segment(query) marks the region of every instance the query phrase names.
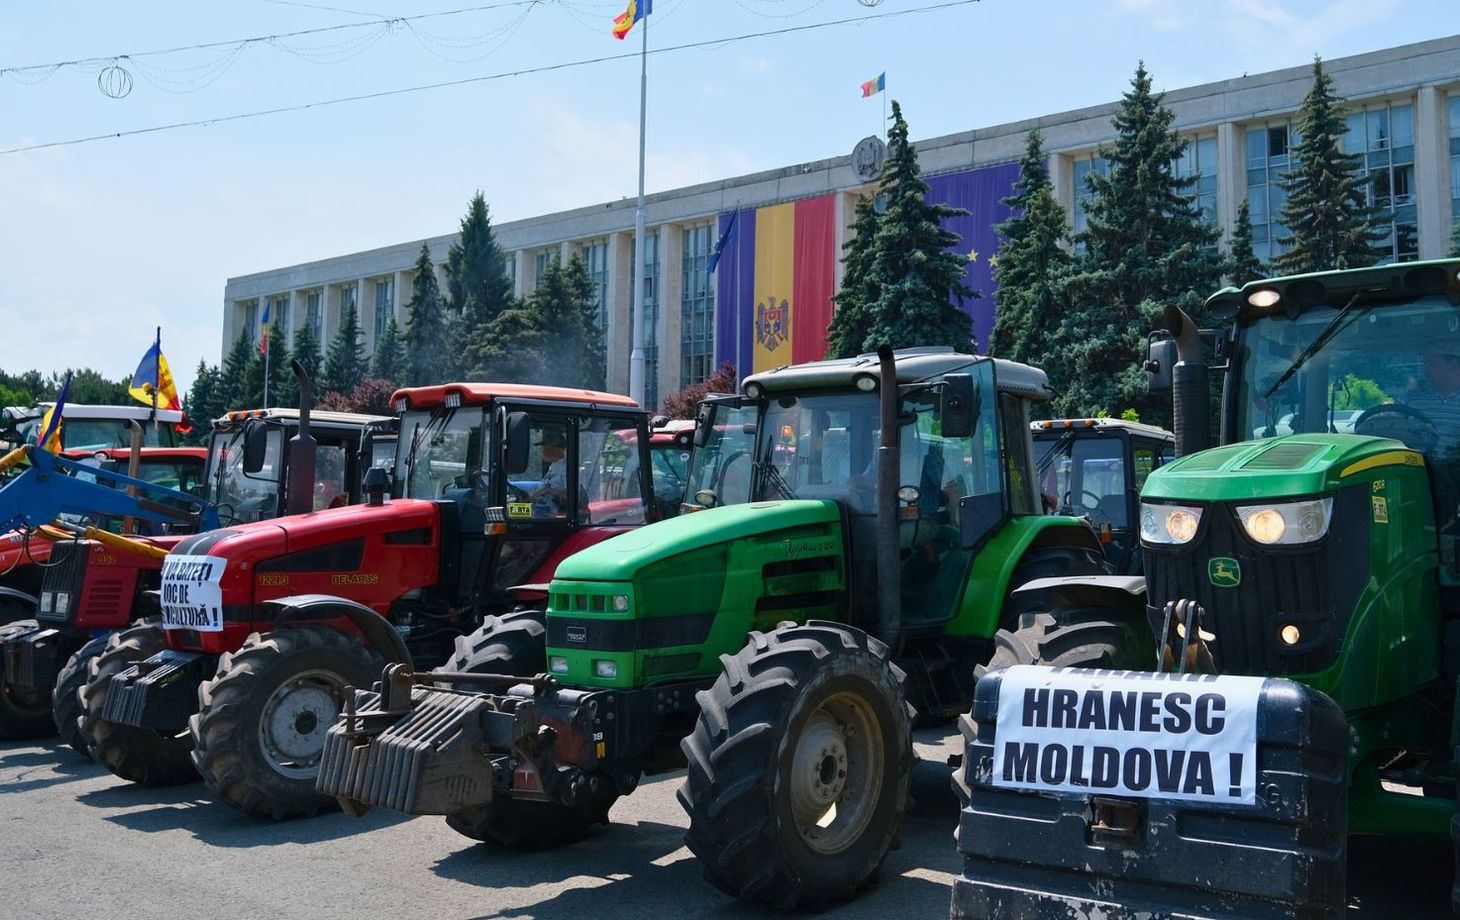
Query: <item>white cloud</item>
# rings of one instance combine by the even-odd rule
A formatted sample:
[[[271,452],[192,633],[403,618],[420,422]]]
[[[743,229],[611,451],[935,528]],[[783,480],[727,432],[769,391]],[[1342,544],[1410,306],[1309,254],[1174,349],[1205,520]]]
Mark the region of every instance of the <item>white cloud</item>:
[[[747,74],[759,76],[768,74],[775,70],[776,66],[774,61],[765,57],[743,58],[739,63],[740,70]]]
[[[1286,62],[1298,55],[1320,54],[1338,39],[1391,20],[1398,7],[1396,0],[1336,0],[1322,4],[1305,4],[1311,11],[1299,13],[1293,11],[1299,4],[1274,0],[1227,0],[1227,15],[1216,17],[1224,30],[1233,37],[1241,50],[1248,53],[1263,52],[1263,56],[1252,58],[1250,69],[1264,70],[1274,66],[1264,57],[1277,54]],[[1375,48],[1382,46],[1384,40],[1375,38]]]

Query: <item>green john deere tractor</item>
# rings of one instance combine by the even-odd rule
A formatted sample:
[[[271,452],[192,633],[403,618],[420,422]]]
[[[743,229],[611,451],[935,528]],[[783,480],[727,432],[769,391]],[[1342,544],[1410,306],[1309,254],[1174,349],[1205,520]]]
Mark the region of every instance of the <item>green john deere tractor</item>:
[[[1460,259],[1267,279],[1220,292],[1207,301],[1213,315],[1232,322],[1216,343],[1225,376],[1218,447],[1210,447],[1208,365],[1197,331],[1179,309],[1166,312],[1173,337],[1147,364],[1173,389],[1177,459],[1151,473],[1140,494],[1144,589],[1120,591],[1072,579],[1050,590],[1017,630],[1001,635],[992,667],[1027,664],[1136,667],[1290,679],[1337,704],[1347,722],[1347,746],[1331,754],[1335,770],[1346,762],[1348,834],[1460,835],[1456,806],[1457,683],[1460,674]],[[1159,876],[1161,866],[1208,863],[1218,841],[1228,868],[1250,857],[1256,872],[1232,874],[1230,894],[1250,912],[1280,887],[1290,907],[1303,914],[1315,902],[1342,911],[1344,807],[1331,817],[1292,812],[1294,783],[1328,770],[1316,752],[1302,767],[1259,776],[1257,802],[1178,815],[1179,832],[1160,833],[1156,802],[1092,796],[1091,822],[1117,811],[1131,818],[1122,835],[1101,837],[1093,822],[1067,853],[1048,824],[1019,871],[1042,870],[1034,887],[1011,882],[981,889],[1086,891],[1106,850],[1123,853],[1106,893],[1128,886],[1122,905],[1169,911],[1190,885],[1221,890],[1218,880]],[[993,795],[999,782],[979,764],[977,717],[965,723],[970,757],[957,777],[966,805],[958,842],[976,876],[997,863],[1012,867],[1021,844],[1002,833],[1022,820]],[[1088,622],[1144,624],[1144,642],[1124,647]],[[979,898],[954,893],[955,915],[980,916]],[[1318,842],[1330,833],[1338,839],[1325,853]],[[1082,871],[1064,859],[1078,851]]]
[[[739,395],[714,397],[700,407],[684,514],[565,559],[550,583],[547,609],[494,618],[462,641],[450,669],[416,676],[403,666],[388,669],[374,693],[362,692],[329,734],[318,785],[354,814],[373,804],[413,814],[440,814],[466,836],[504,846],[542,846],[571,840],[606,819],[610,806],[646,776],[689,765],[680,799],[690,814],[688,841],[713,885],[761,905],[823,904],[849,896],[872,877],[896,836],[907,799],[914,718],[946,718],[965,709],[992,634],[1017,619],[1010,586],[1040,577],[1105,571],[1098,541],[1087,523],[1039,513],[1027,408],[1049,394],[1042,370],[942,349],[915,349],[788,367],[748,377]]]

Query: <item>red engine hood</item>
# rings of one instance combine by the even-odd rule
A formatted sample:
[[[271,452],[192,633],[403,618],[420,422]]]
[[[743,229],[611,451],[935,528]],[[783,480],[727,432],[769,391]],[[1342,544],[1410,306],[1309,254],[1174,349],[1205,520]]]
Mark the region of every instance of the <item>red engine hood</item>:
[[[419,500],[401,499],[386,502],[379,506],[356,505],[279,518],[268,521],[237,525],[184,538],[173,551],[184,555],[206,555],[228,559],[255,562],[345,541],[401,531],[435,527],[438,513],[435,503]]]

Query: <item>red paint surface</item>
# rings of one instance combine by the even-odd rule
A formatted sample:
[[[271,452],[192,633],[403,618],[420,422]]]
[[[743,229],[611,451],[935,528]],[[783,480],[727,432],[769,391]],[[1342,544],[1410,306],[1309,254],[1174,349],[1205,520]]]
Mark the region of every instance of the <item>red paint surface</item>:
[[[822,359],[826,352],[826,335],[833,313],[832,295],[837,254],[835,244],[835,196],[827,195],[795,201],[794,263],[792,333],[792,361],[797,364]]]

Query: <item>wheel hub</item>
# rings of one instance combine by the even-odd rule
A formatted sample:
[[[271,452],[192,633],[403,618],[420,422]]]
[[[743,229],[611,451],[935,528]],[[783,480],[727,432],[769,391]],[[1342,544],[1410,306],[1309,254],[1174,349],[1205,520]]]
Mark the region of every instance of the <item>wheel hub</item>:
[[[849,846],[860,836],[870,820],[882,774],[879,733],[873,717],[864,704],[851,695],[839,695],[823,702],[807,719],[794,748],[789,776],[789,794],[792,817],[804,844],[819,853],[835,853]]]
[[[276,771],[287,776],[299,776],[311,774],[317,765],[327,732],[338,716],[343,685],[335,675],[318,673],[300,675],[281,685],[274,691],[265,707],[259,728],[261,745],[268,760]]]

